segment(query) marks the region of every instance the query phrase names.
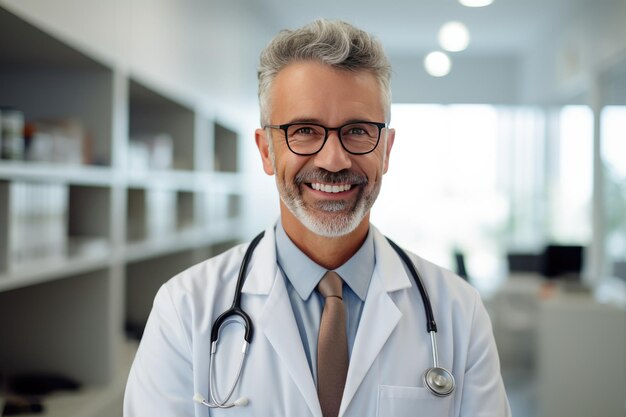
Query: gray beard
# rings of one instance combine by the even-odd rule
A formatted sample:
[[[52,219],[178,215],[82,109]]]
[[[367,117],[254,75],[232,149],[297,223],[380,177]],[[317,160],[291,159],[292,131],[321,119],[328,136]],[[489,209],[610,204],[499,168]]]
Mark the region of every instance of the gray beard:
[[[357,228],[371,208],[380,191],[380,183],[376,184],[374,188],[366,195],[365,188],[367,184],[367,179],[354,173],[329,173],[321,171],[315,171],[298,175],[291,186],[287,186],[277,176],[276,180],[281,200],[294,216],[308,229],[318,235],[326,237],[339,237],[350,233]],[[349,182],[363,185],[352,207],[347,201],[321,201],[315,202],[313,207],[307,206],[302,198],[300,187],[305,187],[304,183],[313,182],[313,180],[319,180],[323,182]],[[329,181],[330,177],[335,177]]]

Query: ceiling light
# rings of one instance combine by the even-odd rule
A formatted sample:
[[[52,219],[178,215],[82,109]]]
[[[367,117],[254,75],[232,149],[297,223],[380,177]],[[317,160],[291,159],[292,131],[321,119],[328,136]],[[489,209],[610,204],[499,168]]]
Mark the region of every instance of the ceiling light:
[[[459,3],[467,7],[482,7],[487,6],[493,3],[494,0],[459,0]]]
[[[469,43],[470,37],[468,29],[462,22],[452,21],[444,24],[440,29],[438,35],[438,39],[440,44],[443,49],[452,52],[457,52],[466,49]]]
[[[446,53],[438,51],[429,53],[424,60],[424,66],[427,72],[432,76],[437,77],[441,77],[445,76],[450,72],[451,66],[451,60]]]

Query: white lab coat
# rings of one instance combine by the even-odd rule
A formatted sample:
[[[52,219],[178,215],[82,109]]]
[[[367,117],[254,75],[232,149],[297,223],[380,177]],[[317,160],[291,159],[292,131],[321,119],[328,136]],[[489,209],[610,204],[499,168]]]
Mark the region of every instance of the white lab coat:
[[[284,281],[276,262],[274,229],[270,227],[255,251],[242,293],[242,305],[254,323],[254,334],[240,381],[231,400],[243,397],[249,398],[249,406],[226,409],[210,409],[191,401],[196,391],[208,399],[208,374],[211,326],[217,316],[230,306],[241,261],[247,245],[240,245],[219,256],[192,267],[167,282],[158,293],[128,379],[124,407],[124,416],[195,416],[322,417],[315,386],[307,361]],[[432,365],[432,354],[423,305],[417,289],[401,260],[379,231],[373,227],[376,264],[365,302],[352,353],[340,412],[341,416],[507,417],[510,411],[500,374],[499,362],[489,319],[477,292],[455,275],[414,255],[410,255],[422,277],[430,297],[438,327],[439,364],[451,370],[456,380],[456,392],[445,398],[436,398],[423,387],[423,372]],[[222,396],[230,389],[239,361],[243,334],[241,325],[228,325],[222,331],[215,370],[218,393]]]

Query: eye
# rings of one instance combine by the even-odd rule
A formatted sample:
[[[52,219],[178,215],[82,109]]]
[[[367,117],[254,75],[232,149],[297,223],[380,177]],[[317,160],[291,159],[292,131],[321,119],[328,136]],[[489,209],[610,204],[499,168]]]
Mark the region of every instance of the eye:
[[[295,134],[308,135],[314,134],[316,133],[312,127],[308,126],[299,126],[301,127],[296,127],[296,128],[293,133]]]
[[[366,135],[367,133],[367,131],[366,130],[362,128],[357,126],[353,126],[348,129],[346,133],[350,135],[355,135],[357,136],[362,135]]]
[[[318,126],[307,124],[294,124],[289,127],[288,134],[289,137],[299,137],[300,139],[309,138],[316,138],[324,135],[324,130]]]
[[[367,125],[361,124],[353,124],[344,127],[342,131],[342,135],[349,137],[355,137],[353,138],[364,137],[369,137],[373,135],[373,131],[371,127]]]

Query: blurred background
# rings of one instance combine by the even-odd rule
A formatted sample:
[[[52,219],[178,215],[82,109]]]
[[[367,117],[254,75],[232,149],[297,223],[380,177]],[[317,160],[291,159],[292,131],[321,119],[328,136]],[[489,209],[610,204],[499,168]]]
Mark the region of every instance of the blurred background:
[[[253,140],[258,122],[256,67],[260,50],[280,29],[297,27],[319,17],[344,19],[376,35],[385,46],[393,66],[392,126],[398,131],[385,184],[372,213],[372,222],[403,246],[460,274],[480,291],[490,313],[513,414],[517,417],[626,417],[626,24],[626,0],[462,0],[329,1],[241,0],[108,0],[0,0],[0,403],[6,416],[20,408],[27,416],[119,416],[127,372],[158,287],[176,273],[253,236],[278,218],[278,200],[273,178],[264,176]]]

